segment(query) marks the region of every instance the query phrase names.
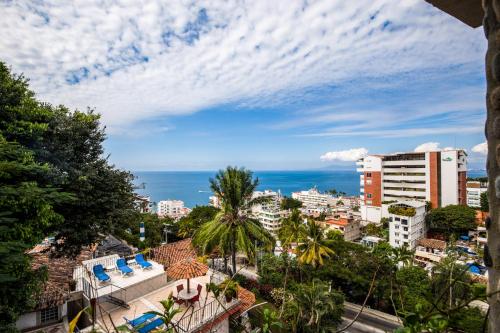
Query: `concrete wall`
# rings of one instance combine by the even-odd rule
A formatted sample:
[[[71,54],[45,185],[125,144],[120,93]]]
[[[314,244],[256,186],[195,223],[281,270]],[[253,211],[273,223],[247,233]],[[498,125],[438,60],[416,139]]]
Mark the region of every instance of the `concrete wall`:
[[[444,207],[448,205],[454,205],[458,204],[458,174],[457,155],[457,151],[442,151],[441,156],[441,206]]]

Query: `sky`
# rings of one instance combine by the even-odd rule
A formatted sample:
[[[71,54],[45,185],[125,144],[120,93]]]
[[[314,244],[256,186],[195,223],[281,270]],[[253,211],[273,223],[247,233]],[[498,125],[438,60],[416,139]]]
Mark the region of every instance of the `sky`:
[[[353,161],[367,154],[459,148],[467,149],[470,169],[483,169],[486,152],[484,133],[485,109],[484,56],[487,44],[481,28],[473,29],[433,7],[423,0],[221,1],[53,1],[0,1],[0,60],[30,78],[32,88],[41,100],[82,110],[90,107],[100,113],[107,130],[106,152],[118,167],[130,170],[215,170],[231,164],[257,170],[331,169],[355,165]]]

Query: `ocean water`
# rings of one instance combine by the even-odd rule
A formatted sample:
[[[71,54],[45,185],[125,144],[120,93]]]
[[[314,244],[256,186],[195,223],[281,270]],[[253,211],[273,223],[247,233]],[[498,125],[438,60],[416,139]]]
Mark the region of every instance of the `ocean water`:
[[[157,202],[161,200],[173,199],[182,200],[187,207],[193,207],[197,205],[204,205],[208,204],[209,198],[212,195],[209,187],[209,178],[214,177],[217,171],[188,171],[184,172],[170,171],[159,171],[157,172],[133,172],[136,177],[134,183],[137,184],[145,183],[145,189],[138,189],[137,193],[150,196],[152,201]],[[324,191],[332,189],[345,192],[350,195],[359,195],[359,174],[354,171],[336,171],[316,170],[314,171],[255,171],[253,176],[259,179],[259,190],[269,189],[277,191],[280,190],[282,194],[290,196],[292,192],[309,189],[316,186],[319,191]]]
[[[133,172],[136,177],[134,184],[145,183],[145,189],[138,189],[137,193],[150,196],[152,201],[157,202],[163,200],[174,199],[184,201],[186,207],[191,207],[208,204],[211,193],[209,186],[209,178],[215,175],[217,171],[188,171],[184,172],[174,171],[158,171],[156,172]],[[316,186],[319,191],[334,189],[345,192],[349,195],[359,195],[359,175],[356,171],[324,170],[314,170],[312,171],[255,171],[253,175],[259,179],[259,190],[270,189],[276,191],[280,190],[282,194],[290,196],[292,192],[309,189]],[[485,176],[484,172],[468,172],[470,177]]]

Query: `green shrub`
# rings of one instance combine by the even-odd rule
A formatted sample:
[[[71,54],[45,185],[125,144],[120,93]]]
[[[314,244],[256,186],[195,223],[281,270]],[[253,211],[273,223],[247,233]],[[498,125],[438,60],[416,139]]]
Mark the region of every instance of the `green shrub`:
[[[388,208],[388,212],[391,214],[403,216],[411,217],[415,216],[416,212],[415,208],[411,207],[391,206]]]

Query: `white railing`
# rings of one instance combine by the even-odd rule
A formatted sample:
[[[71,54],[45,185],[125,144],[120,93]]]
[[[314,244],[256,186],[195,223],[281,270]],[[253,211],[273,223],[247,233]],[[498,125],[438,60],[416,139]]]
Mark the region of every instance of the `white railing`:
[[[76,287],[76,291],[80,291],[84,290],[84,286],[83,279],[89,280],[90,276],[88,275],[87,270],[92,275],[92,270],[95,265],[101,264],[104,268],[116,265],[116,260],[120,258],[117,254],[113,254],[113,255],[82,261],[82,265],[75,267],[73,274],[73,279],[77,282]]]
[[[241,302],[237,299],[232,299],[231,302],[226,302],[225,297],[221,297],[218,299],[214,299],[204,306],[187,314],[177,321],[173,320],[174,324],[179,331],[184,332],[191,332],[197,329],[206,324],[208,324],[224,313],[233,308]]]

